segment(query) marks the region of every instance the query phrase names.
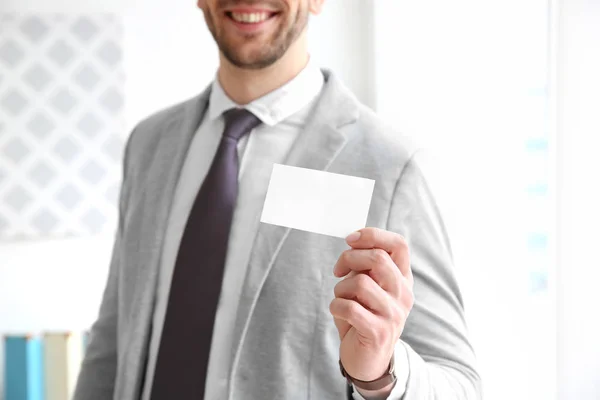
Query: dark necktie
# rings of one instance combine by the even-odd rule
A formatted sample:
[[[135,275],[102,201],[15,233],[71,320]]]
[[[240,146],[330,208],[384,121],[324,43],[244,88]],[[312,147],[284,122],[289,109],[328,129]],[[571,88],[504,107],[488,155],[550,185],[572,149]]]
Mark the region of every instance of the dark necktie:
[[[260,120],[246,109],[233,109],[224,113],[225,127],[220,144],[210,169],[199,191],[192,208],[181,241],[174,269],[152,387],[152,400],[203,400],[215,316],[221,289],[231,223],[238,192],[238,174],[239,166],[237,148],[238,140],[260,124]]]

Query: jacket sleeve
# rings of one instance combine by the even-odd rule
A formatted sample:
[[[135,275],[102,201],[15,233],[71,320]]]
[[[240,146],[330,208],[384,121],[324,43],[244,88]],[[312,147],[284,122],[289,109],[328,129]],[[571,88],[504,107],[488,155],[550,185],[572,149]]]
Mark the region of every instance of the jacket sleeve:
[[[128,150],[132,134],[125,148],[123,160],[123,178],[120,191],[119,202],[119,219],[117,232],[113,247],[108,276],[97,318],[90,330],[88,343],[72,400],[113,400],[118,361],[118,340],[117,333],[119,316],[118,310],[119,279],[121,264],[120,254],[128,187],[127,171],[128,165]]]
[[[408,378],[402,400],[444,399],[449,400],[481,400],[480,378],[476,370],[474,352],[468,338],[462,299],[454,272],[450,244],[438,208],[420,167],[418,157],[420,153],[416,153],[405,165],[397,182],[388,220],[388,229],[404,236],[408,242],[414,281],[415,302],[400,339],[406,350],[407,356],[402,364],[397,364],[396,368],[408,368]]]

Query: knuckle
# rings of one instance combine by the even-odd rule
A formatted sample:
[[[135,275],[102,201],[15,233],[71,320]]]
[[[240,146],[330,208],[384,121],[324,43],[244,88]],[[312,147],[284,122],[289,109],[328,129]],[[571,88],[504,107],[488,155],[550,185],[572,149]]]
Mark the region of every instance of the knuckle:
[[[376,234],[376,243],[380,244],[389,243],[390,243],[390,239],[393,237],[393,233],[387,230],[381,229],[377,229]]]
[[[403,283],[405,280],[404,276],[400,268],[395,267],[397,268],[393,268],[394,281],[394,285],[397,290],[403,290]]]
[[[377,237],[377,228],[370,227],[363,229],[362,233],[369,243],[370,242],[374,241]]]
[[[341,264],[347,264],[349,260],[351,250],[344,250],[341,254],[338,261]]]
[[[341,288],[340,286],[343,281],[338,283],[334,286],[334,290],[333,291],[336,298],[340,297],[341,292]]]
[[[356,283],[355,292],[358,298],[363,299],[368,298],[369,294],[373,291],[371,289],[371,285],[372,279],[368,275],[364,274],[360,274],[355,277],[356,279]]]
[[[359,313],[359,309],[360,307],[358,303],[354,301],[351,301],[346,303],[346,307],[349,314],[354,315],[358,314]]]
[[[337,299],[333,299],[330,303],[329,306],[329,310],[331,314],[335,314],[337,309],[336,304]]]
[[[334,298],[330,303],[329,309],[332,315],[343,317],[347,317],[351,315],[353,307],[352,306],[352,302],[346,301],[342,299],[338,298]]]
[[[381,265],[387,263],[389,256],[384,250],[380,249],[372,249],[371,254],[372,262],[377,265]]]
[[[390,303],[388,303],[385,308],[384,312],[385,312],[384,316],[388,319],[393,320],[391,321],[396,321],[398,314],[397,307]]]
[[[408,250],[409,246],[408,247],[408,243],[405,237],[399,234],[396,234],[396,242],[397,246],[399,249]]]
[[[381,231],[377,228],[373,228],[369,230],[370,236],[371,241],[376,243],[377,242],[380,240],[381,236]]]
[[[356,284],[357,289],[361,290],[365,290],[369,287],[371,278],[367,275],[363,273],[359,274],[354,277]]]

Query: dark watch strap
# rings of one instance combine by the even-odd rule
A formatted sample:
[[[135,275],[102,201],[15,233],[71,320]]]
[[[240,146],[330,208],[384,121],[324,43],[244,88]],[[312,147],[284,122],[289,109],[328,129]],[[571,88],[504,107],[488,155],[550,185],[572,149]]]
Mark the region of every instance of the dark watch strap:
[[[342,374],[346,379],[350,387],[353,384],[358,388],[366,390],[374,391],[382,389],[395,382],[396,381],[395,366],[394,357],[392,356],[388,370],[379,378],[375,380],[371,381],[362,381],[354,378],[347,373],[344,368],[340,360],[339,362],[340,370]],[[352,391],[347,391],[351,395]]]
[[[348,384],[347,385],[347,390],[346,392],[347,400],[354,400],[353,396],[354,390],[352,385]]]

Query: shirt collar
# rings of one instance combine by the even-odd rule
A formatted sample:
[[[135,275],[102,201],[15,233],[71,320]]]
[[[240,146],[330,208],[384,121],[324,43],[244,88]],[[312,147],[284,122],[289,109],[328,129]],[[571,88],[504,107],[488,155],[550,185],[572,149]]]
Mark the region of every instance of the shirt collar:
[[[217,77],[213,82],[210,97],[208,115],[211,120],[217,119],[226,111],[232,108],[246,108],[259,118],[263,123],[269,126],[276,125],[302,109],[318,96],[324,84],[324,76],[311,58],[303,70],[294,78],[279,88],[259,98],[244,106],[238,105],[226,95]]]

